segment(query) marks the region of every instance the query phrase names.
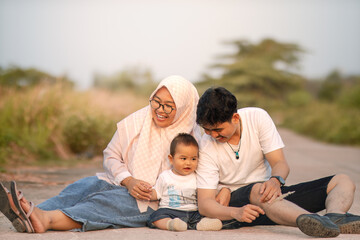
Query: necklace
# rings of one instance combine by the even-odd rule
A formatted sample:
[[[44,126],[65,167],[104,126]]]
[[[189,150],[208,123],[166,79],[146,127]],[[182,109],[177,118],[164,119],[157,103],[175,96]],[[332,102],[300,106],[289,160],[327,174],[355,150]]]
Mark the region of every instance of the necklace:
[[[231,149],[235,154],[236,159],[238,160],[239,158],[239,152],[241,145],[241,141],[242,129],[241,118],[240,120],[240,136],[239,143],[237,151],[235,151],[231,145],[227,142],[226,142]]]
[[[232,150],[235,154],[236,159],[238,160],[239,158],[239,152],[241,144],[241,138],[239,141],[239,145],[237,151],[234,150],[231,145],[227,142],[226,142],[228,145]]]

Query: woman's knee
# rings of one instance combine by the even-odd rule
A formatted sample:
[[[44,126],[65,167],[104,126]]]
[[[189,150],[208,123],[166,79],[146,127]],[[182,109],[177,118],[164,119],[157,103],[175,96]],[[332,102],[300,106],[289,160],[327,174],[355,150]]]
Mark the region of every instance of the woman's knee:
[[[338,174],[334,176],[330,181],[327,188],[327,193],[328,193],[336,186],[341,186],[345,187],[350,190],[354,192],[355,192],[356,186],[355,184],[349,176],[345,174]]]

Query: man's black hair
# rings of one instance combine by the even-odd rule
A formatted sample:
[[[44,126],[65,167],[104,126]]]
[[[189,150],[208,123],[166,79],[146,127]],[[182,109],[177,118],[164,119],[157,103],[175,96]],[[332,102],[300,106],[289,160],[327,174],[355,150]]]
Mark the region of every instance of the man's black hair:
[[[195,138],[191,135],[187,133],[179,133],[172,141],[170,147],[170,155],[174,156],[176,151],[176,146],[181,143],[187,146],[191,145],[197,147],[199,150],[199,146]]]
[[[200,125],[215,125],[231,121],[233,114],[237,112],[237,99],[233,94],[223,87],[213,87],[206,90],[204,94],[200,98],[197,107],[197,117],[196,122]]]

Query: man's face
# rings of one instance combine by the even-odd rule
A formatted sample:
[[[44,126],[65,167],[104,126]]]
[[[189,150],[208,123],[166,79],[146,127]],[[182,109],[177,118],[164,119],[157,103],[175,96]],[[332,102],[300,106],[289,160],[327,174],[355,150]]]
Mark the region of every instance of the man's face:
[[[221,143],[227,142],[237,135],[236,133],[240,131],[239,126],[239,114],[235,113],[232,118],[229,122],[220,123],[213,125],[202,125],[203,129],[204,129],[205,133],[216,139],[219,142],[223,142]]]

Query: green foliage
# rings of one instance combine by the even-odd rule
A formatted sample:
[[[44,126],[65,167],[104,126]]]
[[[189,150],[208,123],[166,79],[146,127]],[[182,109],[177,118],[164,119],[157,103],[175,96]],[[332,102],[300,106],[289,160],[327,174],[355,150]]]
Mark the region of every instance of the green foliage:
[[[312,101],[312,97],[309,92],[302,90],[297,90],[299,91],[295,91],[288,94],[286,104],[291,107],[302,107],[307,105]]]
[[[203,82],[198,84],[203,86],[213,84],[224,86],[237,96],[239,101],[245,105],[252,105],[261,103],[264,99],[285,100],[287,94],[292,91],[303,89],[304,79],[291,71],[297,67],[299,56],[302,52],[301,48],[294,44],[284,43],[280,43],[270,39],[266,39],[257,44],[252,44],[243,40],[230,42],[236,49],[235,53],[222,57],[226,60],[230,60],[230,63],[224,63],[216,64],[212,67],[220,68],[223,72],[222,76],[218,80],[207,76]]]
[[[52,82],[39,80],[41,76],[51,76],[36,70],[8,69],[1,69],[0,104],[0,172],[9,167],[13,167],[20,163],[27,165],[38,163],[52,162],[56,159],[69,159],[76,155],[90,157],[94,155],[101,155],[115,130],[116,122],[120,120],[122,116],[116,109],[109,109],[104,106],[99,106],[97,102],[103,102],[111,107],[120,101],[116,98],[106,99],[106,94],[103,90],[98,96],[96,91],[89,91],[87,95],[83,92],[76,92],[69,87],[69,83],[65,81],[58,81]],[[17,80],[19,76],[23,76],[27,84],[23,85]],[[15,78],[15,84],[10,84]]]
[[[10,91],[3,100],[0,109],[1,113],[0,118],[0,144],[1,148],[0,155],[3,158],[2,163],[4,163],[9,155],[13,156],[15,160],[22,162],[28,162],[34,160],[34,155],[44,159],[55,156],[51,151],[53,144],[50,139],[51,134],[58,126],[59,122],[57,117],[62,111],[60,103],[60,97],[58,93],[61,92],[58,88],[48,89],[39,86],[30,90],[25,90],[21,92],[17,91]]]
[[[350,111],[338,105],[326,103],[313,102],[305,107],[293,108],[286,109],[283,125],[298,132],[322,141],[340,144],[360,145],[360,127],[359,123],[360,117],[360,109]]]
[[[72,152],[78,154],[84,154],[84,153],[88,156],[101,155],[106,146],[115,130],[115,124],[110,120],[103,115],[98,116],[74,114],[67,119],[64,125],[63,132],[65,140],[69,147]]]
[[[10,165],[16,165],[17,163],[28,164],[32,164],[38,162],[52,161],[59,158],[69,158],[74,155],[87,157],[91,157],[95,155],[101,155],[103,150],[106,146],[115,130],[116,124],[120,116],[110,116],[105,114],[99,109],[91,105],[88,98],[80,94],[56,84],[52,86],[44,85],[40,85],[20,91],[14,90],[7,91],[1,88],[3,94],[0,100],[0,168]]]
[[[341,80],[342,78],[340,72],[335,70],[329,74],[323,82],[321,86],[321,88],[319,92],[319,99],[327,101],[334,101],[338,96],[341,90],[342,85]]]
[[[315,88],[299,95],[298,93],[290,94],[284,112],[283,110],[284,120],[284,126],[295,130],[300,133],[322,141],[340,144],[360,145],[360,129],[359,125],[360,117],[360,76],[352,76],[344,77],[337,71],[333,71],[323,80],[318,80],[319,84],[311,83]],[[305,96],[308,92],[309,96]]]
[[[153,77],[151,71],[147,69],[143,69],[139,67],[132,67],[119,72],[111,76],[107,76],[100,74],[96,74],[94,78],[94,87],[99,88],[103,88],[112,91],[131,91],[135,93],[135,94],[139,94],[145,96],[149,96],[155,88],[157,84],[154,82]]]
[[[55,77],[47,73],[38,70],[33,68],[23,69],[19,67],[15,66],[10,67],[5,69],[0,68],[0,86],[18,88],[23,88],[35,86],[41,83],[45,83],[50,84],[60,83],[65,86],[72,88],[74,83],[65,76],[61,77]]]
[[[348,86],[343,87],[340,95],[337,102],[342,106],[348,108],[353,108],[360,109],[360,77],[356,78],[358,79],[355,79],[354,83]]]

